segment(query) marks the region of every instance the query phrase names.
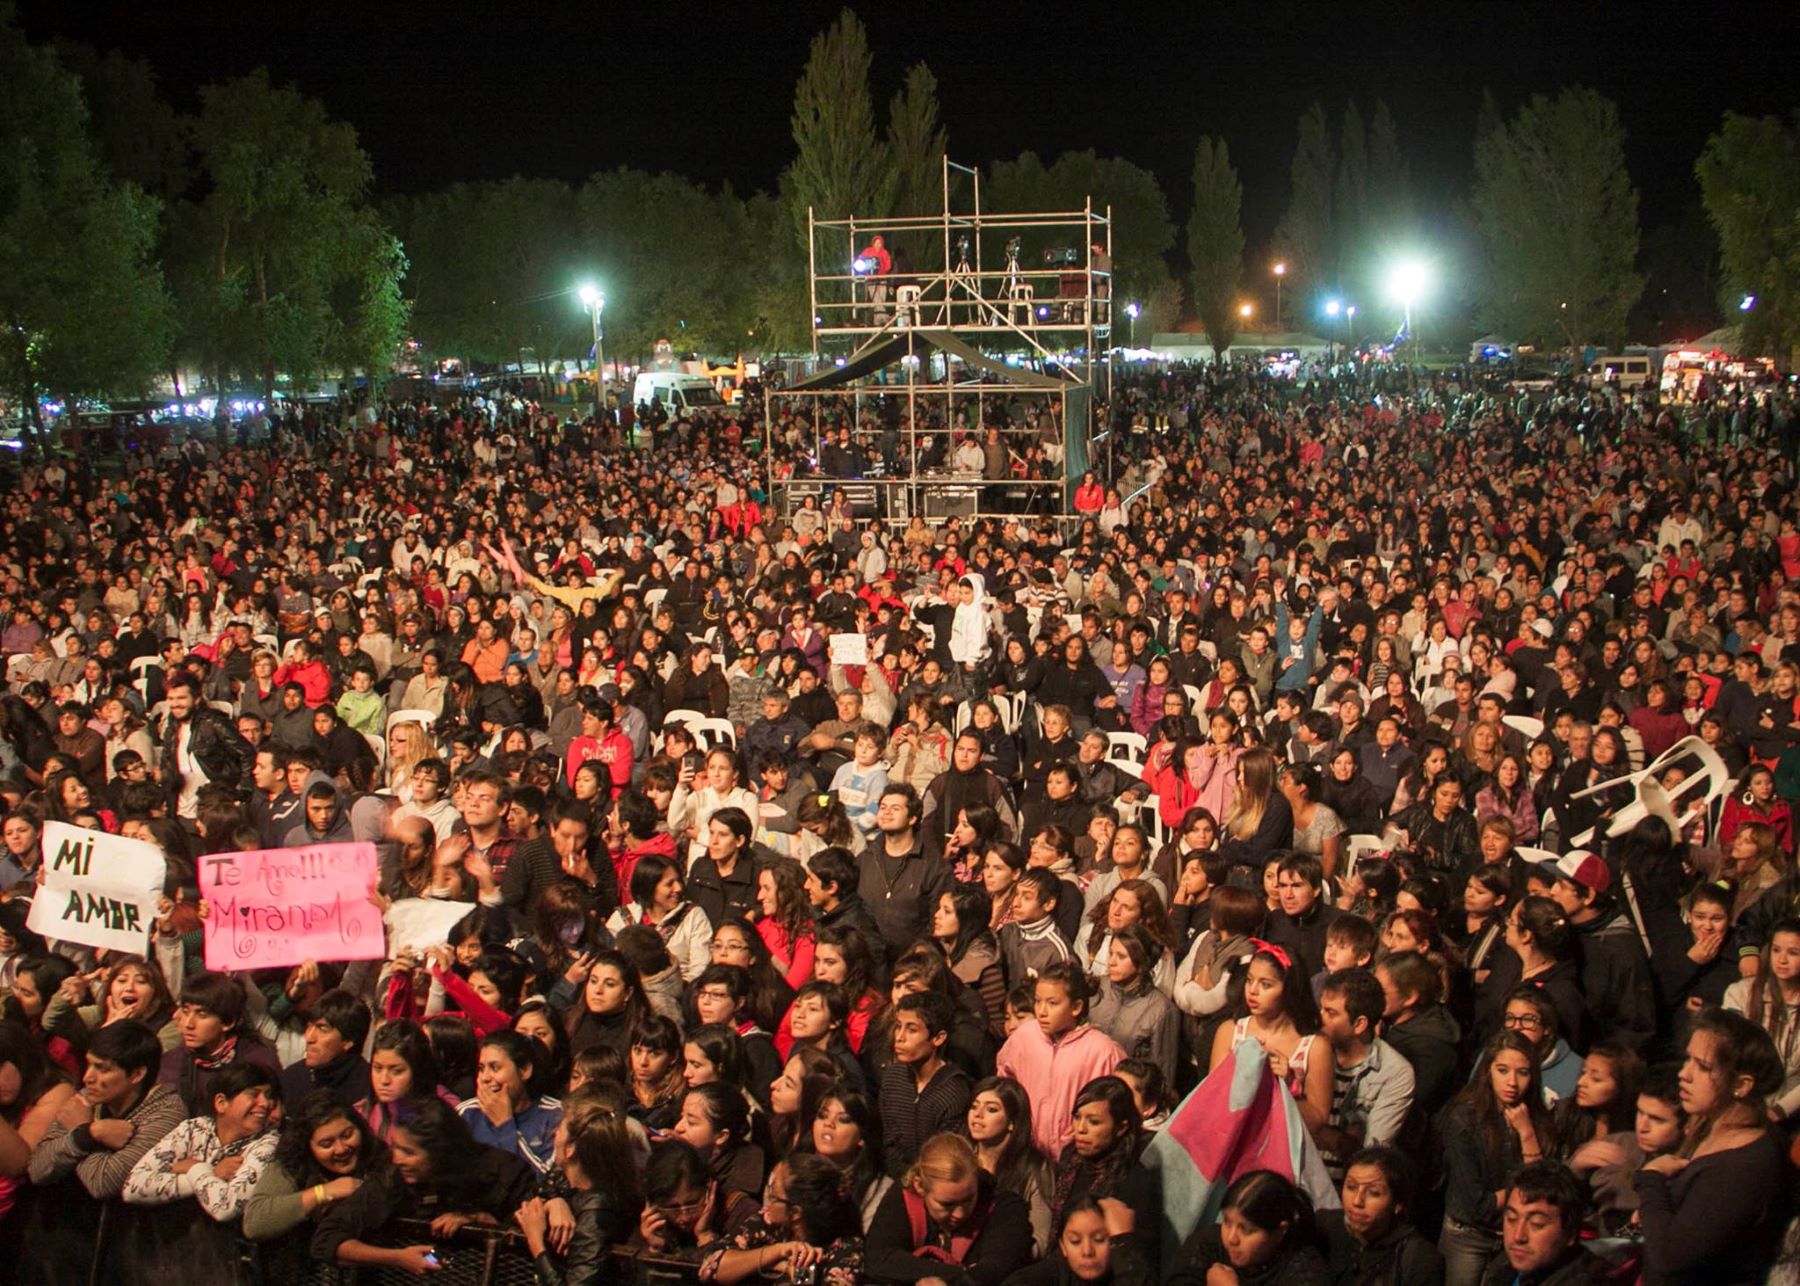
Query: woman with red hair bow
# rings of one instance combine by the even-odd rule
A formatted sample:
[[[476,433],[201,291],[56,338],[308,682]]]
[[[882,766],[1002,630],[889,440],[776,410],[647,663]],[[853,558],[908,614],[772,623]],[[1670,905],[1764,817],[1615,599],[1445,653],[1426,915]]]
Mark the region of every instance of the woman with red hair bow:
[[[1247,1040],[1260,1044],[1267,1054],[1269,1067],[1290,1091],[1309,1131],[1315,1134],[1329,1120],[1334,1074],[1330,1046],[1317,1046],[1317,1015],[1306,974],[1283,947],[1258,939],[1250,939],[1254,950],[1246,973],[1239,1017],[1232,1025],[1221,1025],[1213,1039],[1209,1070],[1228,1060],[1237,1046]]]

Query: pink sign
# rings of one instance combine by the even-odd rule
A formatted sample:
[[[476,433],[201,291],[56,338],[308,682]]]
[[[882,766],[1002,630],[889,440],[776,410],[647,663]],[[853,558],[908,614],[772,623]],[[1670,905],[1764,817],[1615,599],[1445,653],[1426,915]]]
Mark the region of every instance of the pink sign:
[[[315,962],[381,959],[386,955],[382,915],[369,898],[379,879],[376,847],[365,842],[209,855],[199,858],[200,893],[209,905],[204,927],[204,961],[208,970],[241,970]]]

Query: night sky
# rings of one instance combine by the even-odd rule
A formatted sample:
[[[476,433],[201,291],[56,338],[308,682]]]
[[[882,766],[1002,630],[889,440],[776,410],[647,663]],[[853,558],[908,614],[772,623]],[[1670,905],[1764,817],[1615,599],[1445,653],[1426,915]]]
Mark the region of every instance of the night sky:
[[[1401,3],[1125,5],[886,3],[858,8],[870,32],[880,113],[909,65],[923,58],[936,74],[952,157],[965,163],[1089,148],[1126,157],[1157,172],[1178,225],[1186,216],[1192,148],[1202,132],[1224,135],[1245,181],[1245,225],[1254,251],[1284,208],[1297,115],[1317,97],[1335,122],[1346,98],[1389,102],[1420,194],[1465,192],[1481,87],[1491,87],[1508,111],[1530,93],[1581,81],[1619,103],[1645,229],[1674,219],[1697,198],[1691,164],[1724,111],[1789,113],[1797,102],[1792,77],[1800,4]],[[840,4],[414,4],[177,0],[162,4],[20,0],[27,33],[116,49],[151,62],[176,106],[190,108],[199,85],[265,66],[356,126],[385,192],[410,192],[517,173],[579,180],[594,170],[622,165],[678,171],[705,182],[767,189],[790,156],[791,95],[812,35],[834,18]]]

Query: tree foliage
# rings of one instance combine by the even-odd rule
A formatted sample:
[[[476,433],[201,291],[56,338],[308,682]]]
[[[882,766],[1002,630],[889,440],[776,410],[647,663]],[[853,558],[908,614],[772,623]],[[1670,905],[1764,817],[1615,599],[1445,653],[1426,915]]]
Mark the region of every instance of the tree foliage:
[[[1792,125],[1774,117],[1751,118],[1729,113],[1710,139],[1696,166],[1705,212],[1719,239],[1723,280],[1721,303],[1727,314],[1739,318],[1746,345],[1786,357],[1800,347],[1800,117]],[[1755,296],[1754,306],[1746,312],[1738,310],[1737,303],[1747,293]]]
[[[279,370],[301,383],[356,356],[382,369],[404,335],[405,307],[398,302],[397,285],[406,261],[367,201],[373,173],[350,125],[329,120],[322,105],[286,87],[274,86],[262,71],[202,90],[202,110],[194,131],[199,170],[207,188],[195,227],[212,254],[219,310],[208,318],[226,328],[216,335],[190,336],[195,348],[219,353],[236,373],[258,373],[267,391]],[[346,299],[364,303],[345,313]]]
[[[545,361],[586,351],[591,324],[570,293],[582,273],[575,192],[566,182],[515,178],[496,182],[455,185],[444,191],[393,203],[389,210],[412,262],[405,286],[413,302],[414,334],[428,352],[493,363]]]
[[[647,357],[658,338],[670,339],[676,348],[734,352],[744,347],[755,318],[750,309],[750,273],[742,247],[748,224],[743,204],[728,190],[716,196],[680,176],[621,169],[593,176],[577,195],[585,258],[607,290],[606,327],[609,349]]]
[[[890,103],[888,121],[888,152],[892,161],[895,182],[894,213],[903,216],[928,216],[942,211],[942,168],[947,136],[939,120],[936,79],[923,62],[909,69],[903,86]],[[934,271],[942,268],[943,249],[941,237],[928,232],[905,235],[900,248],[914,271]]]
[[[1008,213],[1081,211],[1090,198],[1096,214],[1112,208],[1114,299],[1144,299],[1169,280],[1165,257],[1174,245],[1175,231],[1166,199],[1154,174],[1122,158],[1104,158],[1091,151],[1063,153],[1047,168],[1034,152],[1026,152],[1014,161],[994,163],[983,183],[983,209]],[[1037,263],[1060,231],[1024,237],[1027,264]]]
[[[796,88],[791,132],[798,151],[790,169],[798,236],[804,251],[808,232],[806,218],[809,206],[817,218],[881,217],[889,213],[897,182],[886,144],[877,133],[868,79],[871,60],[866,30],[853,12],[845,8],[835,23],[813,39],[807,64]]]
[[[1237,293],[1243,274],[1244,236],[1241,225],[1242,186],[1224,141],[1203,136],[1197,147],[1193,167],[1194,206],[1188,225],[1188,251],[1193,273],[1193,302],[1216,354],[1223,354],[1235,337],[1237,320]]]
[[[1566,89],[1552,99],[1537,95],[1506,124],[1490,131],[1476,144],[1473,207],[1486,258],[1486,278],[1481,311],[1486,324],[1541,343],[1559,339],[1578,350],[1591,340],[1619,338],[1643,284],[1634,267],[1638,246],[1637,195],[1625,170],[1622,131],[1614,104],[1589,89]]]
[[[1334,160],[1324,108],[1316,101],[1300,119],[1298,140],[1290,171],[1290,202],[1277,230],[1277,240],[1296,280],[1317,287],[1333,282],[1337,270],[1333,222]]]
[[[0,384],[20,399],[35,424],[40,391],[68,396],[128,392],[146,387],[162,366],[170,340],[170,304],[154,254],[158,204],[133,185],[116,183],[96,158],[88,136],[79,82],[48,49],[29,46],[15,27],[0,25],[0,326]]]
[[[101,53],[87,47],[73,44],[57,47],[62,64],[79,78],[87,111],[86,126],[98,160],[117,181],[131,183],[165,203],[181,197],[190,178],[187,124],[161,95],[154,72],[145,62],[127,58],[114,50]]]

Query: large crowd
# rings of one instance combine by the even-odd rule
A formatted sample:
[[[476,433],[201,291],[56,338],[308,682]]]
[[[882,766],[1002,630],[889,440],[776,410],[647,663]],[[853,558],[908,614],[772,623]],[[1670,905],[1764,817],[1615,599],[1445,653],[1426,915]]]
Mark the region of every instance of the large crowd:
[[[1800,521],[1789,389],[1710,387],[1696,406],[1573,386],[1534,396],[1464,377],[1174,368],[1122,378],[1096,459],[1118,469],[1073,491],[1073,515],[871,522],[831,488],[785,515],[762,481],[812,468],[799,410],[651,422],[649,435],[503,398],[305,410],[176,442],[128,432],[23,462],[0,515],[0,1245],[0,1280],[158,1282],[301,1281],[323,1263],[432,1276],[470,1225],[516,1231],[544,1284],[620,1281],[620,1251],[711,1281],[1415,1286],[1792,1280],[1792,1154],[1800,1096],[1800,891],[1792,807],[1800,795]],[[453,904],[451,928],[374,960],[209,972],[197,867],[209,853],[372,843],[385,915],[415,898]],[[52,821],[154,843],[169,873],[142,955],[43,939],[27,922]],[[1265,1077],[1294,1152],[1203,1146],[1221,1078]],[[879,456],[893,425],[826,403],[837,439]],[[1211,1183],[1202,1211],[1168,1199],[1172,1143]]]

